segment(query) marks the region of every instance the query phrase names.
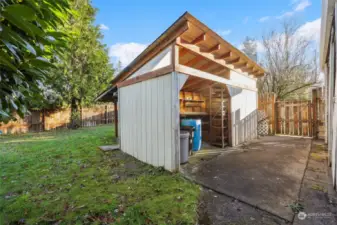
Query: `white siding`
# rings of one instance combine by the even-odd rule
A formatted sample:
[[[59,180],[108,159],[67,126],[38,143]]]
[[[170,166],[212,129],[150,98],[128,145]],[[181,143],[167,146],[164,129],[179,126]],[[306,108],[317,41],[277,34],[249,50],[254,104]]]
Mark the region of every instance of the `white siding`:
[[[178,81],[176,73],[170,73],[170,74],[128,86],[119,88],[120,109],[119,113],[120,117],[121,137],[121,150],[133,156],[142,161],[155,166],[162,166],[171,171],[175,170],[179,164],[179,157],[176,156],[179,151],[179,137],[179,117],[179,103],[177,113],[175,103],[179,101]]]
[[[232,132],[232,145],[235,146],[239,144],[256,138],[257,136],[257,92],[251,90],[247,90],[238,88],[233,88],[228,86],[230,91],[231,99],[231,110]],[[246,85],[253,88],[256,88],[256,79],[251,78],[237,73],[231,70],[231,75],[230,79],[237,83]]]
[[[136,77],[145,73],[149,72],[171,65],[172,57],[172,46],[170,46],[164,49],[164,50],[154,57],[149,61],[145,64],[128,78],[129,79]]]

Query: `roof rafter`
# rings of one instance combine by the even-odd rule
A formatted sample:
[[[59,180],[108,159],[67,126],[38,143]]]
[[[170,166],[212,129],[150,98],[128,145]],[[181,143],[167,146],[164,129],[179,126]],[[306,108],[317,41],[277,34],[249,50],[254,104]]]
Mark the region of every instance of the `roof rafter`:
[[[196,38],[190,43],[193,44],[195,45],[204,41],[206,41],[206,34],[204,33],[202,34]]]
[[[234,68],[239,69],[240,68],[247,67],[248,63],[247,62],[243,62],[241,63],[236,64],[235,63]]]
[[[212,53],[220,50],[221,49],[221,45],[220,44],[216,44],[216,45],[208,49],[204,50],[200,49],[201,52]]]
[[[248,65],[240,70],[242,70],[244,72],[251,72],[254,68],[254,66],[248,66],[250,64],[246,64]]]
[[[233,64],[236,63],[240,61],[240,57],[238,57],[236,59],[225,61],[229,64]]]
[[[217,59],[225,59],[231,57],[233,55],[231,51],[229,51],[221,55],[217,56],[214,57]]]

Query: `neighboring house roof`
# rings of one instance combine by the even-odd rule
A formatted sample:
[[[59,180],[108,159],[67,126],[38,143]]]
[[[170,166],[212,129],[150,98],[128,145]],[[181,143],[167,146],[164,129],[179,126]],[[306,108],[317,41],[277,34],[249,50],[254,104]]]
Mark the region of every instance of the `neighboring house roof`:
[[[324,69],[324,66],[327,60],[327,55],[329,51],[330,34],[332,25],[335,7],[335,0],[322,0],[322,8],[321,25],[320,46],[320,64],[322,69]]]

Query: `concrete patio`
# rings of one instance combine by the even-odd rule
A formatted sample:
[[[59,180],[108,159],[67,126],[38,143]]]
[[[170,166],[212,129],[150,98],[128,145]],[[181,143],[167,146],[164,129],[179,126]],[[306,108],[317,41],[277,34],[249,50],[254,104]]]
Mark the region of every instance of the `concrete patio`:
[[[294,214],[290,206],[298,200],[302,181],[310,150],[311,143],[311,139],[274,136],[270,136],[261,138],[255,141],[237,148],[232,148],[227,151],[222,151],[221,154],[210,159],[204,156],[200,160],[200,155],[190,159],[188,164],[182,166],[181,170],[184,175],[205,187],[214,191],[222,194],[254,207],[259,210],[270,213],[276,220],[280,220],[286,223],[293,220]]]

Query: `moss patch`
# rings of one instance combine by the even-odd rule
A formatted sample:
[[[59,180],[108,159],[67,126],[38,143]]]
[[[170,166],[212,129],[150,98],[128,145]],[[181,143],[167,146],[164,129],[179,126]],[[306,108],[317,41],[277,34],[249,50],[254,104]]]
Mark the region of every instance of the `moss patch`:
[[[154,224],[195,224],[197,202],[200,190],[198,186],[187,181],[178,174],[173,174],[145,164],[119,151],[105,152],[98,150],[99,145],[113,144],[113,126],[101,126],[99,127],[34,134],[7,136],[0,137],[0,166],[1,174],[0,181],[1,185],[0,194],[0,220],[5,224],[13,224],[17,223],[26,224]]]

